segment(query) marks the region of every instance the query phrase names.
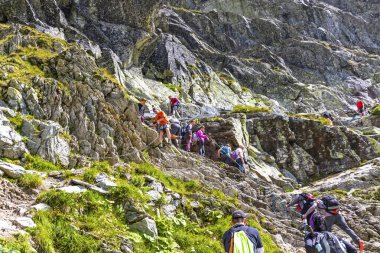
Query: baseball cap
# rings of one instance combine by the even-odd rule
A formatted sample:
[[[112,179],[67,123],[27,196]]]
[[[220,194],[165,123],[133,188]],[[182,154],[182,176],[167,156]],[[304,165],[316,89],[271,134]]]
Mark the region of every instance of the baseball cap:
[[[247,217],[245,213],[244,212],[240,210],[237,210],[233,212],[232,215],[232,219],[245,218]]]

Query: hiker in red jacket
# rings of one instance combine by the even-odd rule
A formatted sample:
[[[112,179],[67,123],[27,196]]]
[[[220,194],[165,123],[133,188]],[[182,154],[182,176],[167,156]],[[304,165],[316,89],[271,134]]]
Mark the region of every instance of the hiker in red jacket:
[[[175,116],[175,114],[178,109],[180,105],[180,101],[179,99],[175,97],[170,96],[168,97],[170,101],[170,108],[171,106],[170,114],[173,116]]]
[[[365,113],[365,109],[364,102],[362,100],[358,100],[356,104],[358,113],[363,117]]]

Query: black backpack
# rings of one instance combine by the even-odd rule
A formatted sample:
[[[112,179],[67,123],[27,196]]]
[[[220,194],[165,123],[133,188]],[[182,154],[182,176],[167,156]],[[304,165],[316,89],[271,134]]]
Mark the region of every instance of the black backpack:
[[[306,252],[309,253],[329,252],[332,253],[347,253],[347,250],[344,244],[337,236],[330,232],[324,231],[322,232],[313,232],[308,234],[305,238],[305,244]]]
[[[340,206],[340,204],[338,200],[335,197],[331,196],[326,196],[321,199],[321,200],[325,206],[326,207],[326,211],[332,214],[337,214],[339,210]]]
[[[301,193],[300,195],[304,198],[303,205],[302,211],[301,209],[300,212],[301,214],[305,214],[309,208],[313,205],[314,201],[316,201],[316,199],[312,194],[308,193]]]

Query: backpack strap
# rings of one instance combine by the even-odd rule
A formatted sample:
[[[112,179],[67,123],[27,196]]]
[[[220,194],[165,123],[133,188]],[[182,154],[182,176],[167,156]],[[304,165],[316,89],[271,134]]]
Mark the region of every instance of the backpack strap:
[[[229,252],[227,253],[233,253],[234,245],[234,232],[231,232],[231,236],[230,245]]]

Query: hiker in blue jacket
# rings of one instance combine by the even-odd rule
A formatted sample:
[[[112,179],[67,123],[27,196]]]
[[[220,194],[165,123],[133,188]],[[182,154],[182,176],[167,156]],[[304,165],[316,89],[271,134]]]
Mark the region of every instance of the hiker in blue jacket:
[[[232,212],[232,219],[233,227],[224,233],[223,238],[223,243],[225,251],[225,253],[233,253],[234,245],[234,237],[235,233],[242,231],[244,231],[250,242],[252,242],[254,249],[253,249],[255,253],[264,253],[264,248],[262,243],[261,238],[257,229],[250,227],[246,225],[246,220],[247,216],[246,215],[243,211],[239,210]]]

